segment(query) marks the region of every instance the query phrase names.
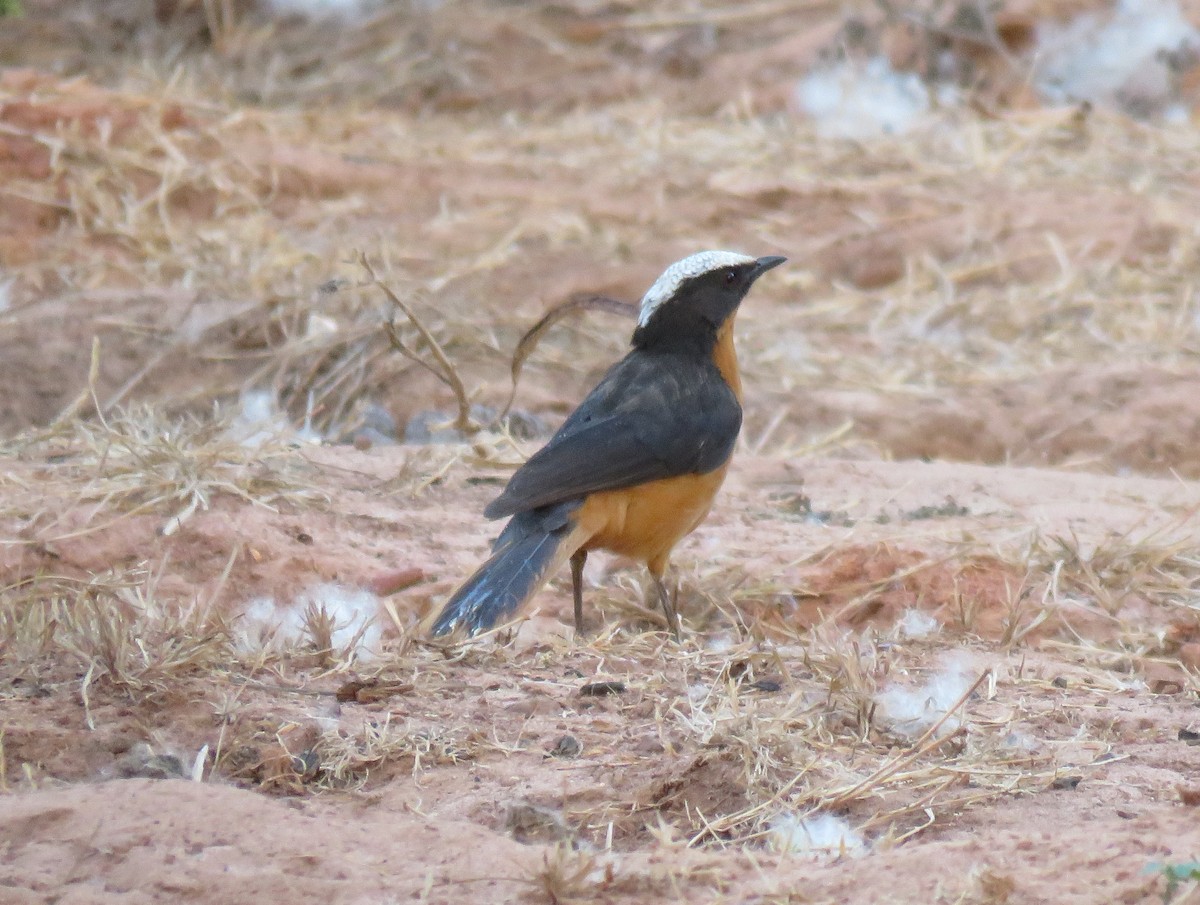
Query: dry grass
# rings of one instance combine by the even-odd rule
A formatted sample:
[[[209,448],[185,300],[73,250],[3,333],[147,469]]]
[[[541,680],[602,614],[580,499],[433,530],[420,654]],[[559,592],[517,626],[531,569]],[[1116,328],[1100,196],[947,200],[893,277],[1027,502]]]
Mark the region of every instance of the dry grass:
[[[918,739],[897,736],[877,722],[878,696],[890,673],[904,674],[907,652],[891,643],[885,653],[866,637],[828,628],[813,635],[797,635],[788,646],[744,644],[741,649],[717,653],[694,650],[671,658],[670,671],[641,677],[646,693],[659,700],[656,733],[676,749],[704,752],[673,781],[631,801],[618,801],[576,816],[596,832],[615,821],[630,833],[658,811],[693,844],[765,846],[771,825],[781,814],[843,813],[878,846],[896,845],[961,810],[1016,794],[1031,793],[1047,787],[1061,768],[1050,754],[1035,755],[1006,741],[1023,718],[1015,708],[1000,719],[972,715],[971,710],[995,697],[995,683],[985,671]],[[645,648],[650,636],[594,641],[614,658],[633,658],[648,665],[662,657]],[[742,806],[727,812],[705,813],[697,805],[713,788]],[[754,677],[777,676],[782,679],[782,694],[763,693]],[[950,733],[937,732],[951,717],[963,723]],[[711,769],[717,763],[720,771],[703,780],[691,771]],[[680,673],[687,677],[686,693],[679,694]]]
[[[1200,539],[1185,525],[1170,525],[1154,531],[1133,528],[1126,534],[1085,543],[1075,536],[1044,538],[1034,534],[1024,557],[1033,573],[1042,575],[1040,609],[1042,620],[1052,615],[1062,629],[1049,644],[1099,668],[1124,673],[1141,670],[1155,661],[1165,662],[1177,670],[1179,645],[1200,635],[1200,615],[1195,606],[1195,590],[1200,584]],[[1177,672],[1182,683],[1196,687],[1187,672]]]
[[[533,886],[553,905],[565,905],[570,902],[594,900],[603,893],[599,888],[601,881],[612,882],[611,866],[606,878],[603,868],[598,866],[596,855],[579,851],[564,843],[558,843],[544,854],[542,866],[533,872]]]
[[[173,535],[195,512],[207,509],[217,495],[227,495],[257,506],[271,507],[284,500],[296,503],[320,501],[321,494],[312,482],[314,473],[283,431],[247,442],[245,435],[259,427],[240,425],[228,415],[201,419],[190,416],[168,416],[144,406],[118,410],[95,421],[72,420],[56,428],[20,437],[6,445],[8,454],[36,463],[36,471],[10,474],[4,480],[11,492],[4,513],[19,516],[26,524],[26,537],[44,543],[98,530],[114,520],[144,513],[167,514],[159,533]],[[56,528],[56,519],[77,514],[77,506],[89,509],[94,516],[83,526],[70,530]]]
[[[418,728],[408,724],[393,725],[390,714],[381,720],[366,720],[357,733],[348,734],[339,728],[322,734],[314,750],[319,760],[322,783],[329,788],[360,787],[371,778],[372,770],[388,765],[410,761],[413,776],[435,765],[455,765],[473,759],[479,749],[479,742],[470,740],[464,731],[434,727]]]
[[[0,591],[0,652],[18,671],[7,678],[61,674],[62,654],[68,656],[82,676],[82,694],[86,703],[88,686],[101,680],[135,690],[164,689],[184,676],[222,670],[233,656],[229,618],[203,600],[182,608],[160,599],[155,585],[161,572],[138,571],[97,575],[85,581],[53,576],[39,576]]]
[[[1117,616],[1128,604],[1142,601],[1161,606],[1180,608],[1183,612],[1194,611],[1195,592],[1200,584],[1200,541],[1182,524],[1150,532],[1133,529],[1125,535],[1110,537],[1089,545],[1076,537],[1036,538],[1030,552],[1034,565],[1051,574],[1050,594],[1058,599],[1067,596],[1084,598],[1110,616]]]

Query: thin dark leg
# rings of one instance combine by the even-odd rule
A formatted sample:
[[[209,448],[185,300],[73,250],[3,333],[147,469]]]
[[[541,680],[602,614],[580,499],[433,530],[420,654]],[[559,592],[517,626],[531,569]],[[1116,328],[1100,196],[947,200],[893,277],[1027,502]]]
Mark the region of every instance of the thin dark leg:
[[[574,611],[575,630],[577,635],[583,635],[584,631],[583,624],[583,611],[582,586],[583,572],[587,557],[587,551],[581,549],[572,555],[570,559],[571,572],[573,585]]]
[[[680,626],[674,596],[668,589],[662,576],[651,573],[669,626],[677,643],[681,641]]]

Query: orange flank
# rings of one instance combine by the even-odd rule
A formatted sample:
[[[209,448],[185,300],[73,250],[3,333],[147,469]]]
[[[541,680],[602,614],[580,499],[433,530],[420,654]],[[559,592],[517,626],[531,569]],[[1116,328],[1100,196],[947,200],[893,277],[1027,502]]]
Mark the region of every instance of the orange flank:
[[[588,538],[580,547],[585,550],[605,549],[644,562],[655,577],[662,578],[672,547],[704,520],[725,477],[727,464],[713,471],[702,475],[691,474],[659,480],[621,489],[591,494],[576,515],[577,534]]]

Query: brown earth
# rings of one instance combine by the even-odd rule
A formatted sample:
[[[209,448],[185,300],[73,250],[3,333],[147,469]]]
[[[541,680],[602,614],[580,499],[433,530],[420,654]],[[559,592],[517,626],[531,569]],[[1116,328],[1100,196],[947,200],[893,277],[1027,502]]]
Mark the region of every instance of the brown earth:
[[[1014,73],[1035,24],[1094,4],[1005,3],[996,23],[1005,51],[948,29],[885,22],[873,3],[853,23],[828,4],[396,3],[364,27],[272,20],[251,3],[23,1],[26,17],[0,21],[0,901],[23,902],[1156,902],[1197,896],[1190,878],[1171,888],[1157,868],[1198,858],[1200,495],[1200,318],[1193,277],[1200,254],[1200,153],[1192,127],[1133,121],[1111,111],[1043,108]],[[789,255],[738,317],[748,407],[741,449],[713,516],[676,552],[687,637],[677,646],[644,604],[639,570],[610,557],[589,564],[588,639],[571,638],[569,595],[560,575],[515,628],[464,646],[428,642],[419,626],[479,560],[496,528],[478,515],[512,466],[539,441],[489,432],[439,446],[393,443],[423,411],[452,412],[454,392],[388,343],[385,296],[368,282],[359,252],[435,336],[475,404],[502,407],[517,339],[549,307],[580,292],[633,301],[669,261],[705,246]],[[953,52],[972,91],[911,134],[856,142],[823,140],[793,108],[791,86],[853,35],[919,72],[934,52]],[[554,326],[526,362],[515,404],[535,433],[561,418],[624,347],[629,323],[593,312]],[[781,850],[778,820],[833,814],[864,840],[823,856]],[[250,391],[327,439],[241,443]],[[360,644],[318,611],[375,617]],[[398,315],[399,339],[430,363],[417,328]]]

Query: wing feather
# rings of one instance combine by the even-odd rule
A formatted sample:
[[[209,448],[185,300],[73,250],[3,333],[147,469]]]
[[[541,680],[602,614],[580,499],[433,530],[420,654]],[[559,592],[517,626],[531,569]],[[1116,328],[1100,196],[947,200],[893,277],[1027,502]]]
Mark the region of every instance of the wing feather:
[[[484,510],[491,519],[576,499],[593,492],[616,489],[683,474],[708,472],[722,465],[730,455],[741,424],[741,410],[735,396],[712,364],[683,356],[634,353],[617,364],[569,418],[555,436],[515,473],[502,494]]]

